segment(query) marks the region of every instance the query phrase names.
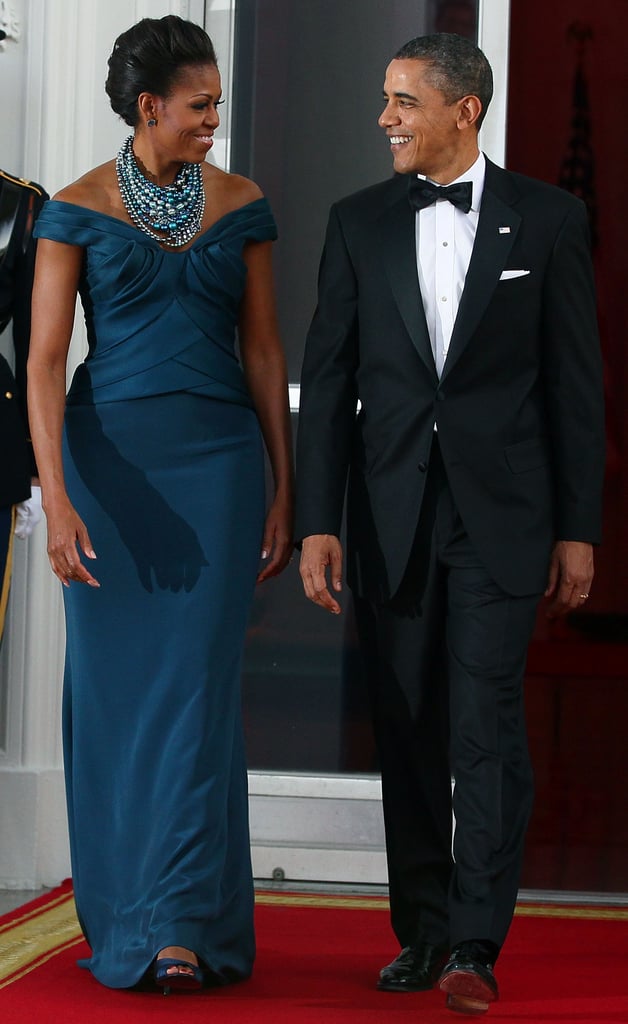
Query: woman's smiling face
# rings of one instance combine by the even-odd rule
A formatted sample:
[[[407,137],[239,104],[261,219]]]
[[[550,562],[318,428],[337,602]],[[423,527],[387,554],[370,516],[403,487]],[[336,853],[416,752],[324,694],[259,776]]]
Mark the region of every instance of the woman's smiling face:
[[[221,81],[219,71],[215,65],[194,65],[183,69],[168,97],[154,97],[156,126],[149,129],[152,143],[173,161],[198,163],[203,161],[213,144],[213,135],[220,122],[217,107],[221,100]]]

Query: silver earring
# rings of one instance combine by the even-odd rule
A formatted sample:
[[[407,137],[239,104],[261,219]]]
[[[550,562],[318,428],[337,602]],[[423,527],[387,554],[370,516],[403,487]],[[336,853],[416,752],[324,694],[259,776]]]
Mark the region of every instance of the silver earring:
[[[157,124],[157,120],[154,118],[152,118],[147,121],[147,126],[150,128],[155,127]]]

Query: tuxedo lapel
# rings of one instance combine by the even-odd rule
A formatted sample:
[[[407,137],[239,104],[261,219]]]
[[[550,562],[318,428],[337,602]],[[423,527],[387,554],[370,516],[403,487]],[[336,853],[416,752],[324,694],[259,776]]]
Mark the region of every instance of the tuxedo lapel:
[[[407,197],[407,189],[405,185],[401,194],[386,210],[379,222],[384,260],[391,289],[409,335],[421,359],[436,378],[436,372],[420,289],[417,267],[415,225],[415,216]]]
[[[441,379],[445,378],[460,356],[476,328],[497,286],[518,232],[521,217],[511,206],[519,194],[510,186],[507,174],[487,161],[487,171],[475,240],[449,348]]]

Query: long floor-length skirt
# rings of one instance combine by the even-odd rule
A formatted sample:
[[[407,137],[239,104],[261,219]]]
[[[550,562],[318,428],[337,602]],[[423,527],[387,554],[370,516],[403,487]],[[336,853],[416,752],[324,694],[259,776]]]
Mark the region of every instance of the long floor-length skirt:
[[[68,491],[87,527],[98,560],[84,559],[101,585],[98,590],[74,582],[66,590],[67,650],[64,707],[64,743],[73,876],[79,917],[93,953],[87,964],[102,983],[114,987],[132,986],[140,980],[158,951],[171,944],[193,949],[217,984],[248,976],[254,959],[253,898],[248,832],[247,791],[240,704],[240,673],[243,642],[259,562],[264,510],[262,445],[256,415],[247,407],[198,395],[176,393],[127,401],[67,407],[64,458]]]

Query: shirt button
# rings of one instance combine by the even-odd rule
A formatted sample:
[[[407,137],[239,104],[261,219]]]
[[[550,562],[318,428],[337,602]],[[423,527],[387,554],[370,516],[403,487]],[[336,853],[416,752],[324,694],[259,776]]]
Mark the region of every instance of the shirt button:
[[[442,302],[447,302],[447,298],[446,296],[442,296],[441,299]]]
[[[444,247],[447,247],[448,246],[448,242],[446,241],[445,241],[442,243]]]

